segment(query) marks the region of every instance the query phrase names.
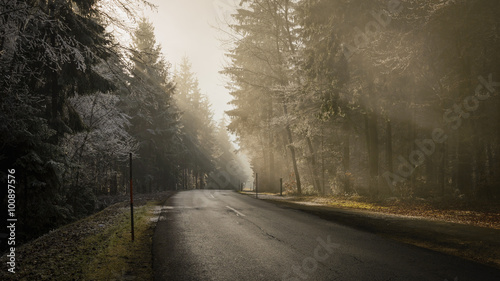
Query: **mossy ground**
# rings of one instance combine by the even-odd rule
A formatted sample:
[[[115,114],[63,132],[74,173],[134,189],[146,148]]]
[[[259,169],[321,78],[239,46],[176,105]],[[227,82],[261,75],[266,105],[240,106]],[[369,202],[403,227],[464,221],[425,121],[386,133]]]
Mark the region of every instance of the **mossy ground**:
[[[95,254],[87,265],[83,270],[83,278],[86,280],[121,280],[125,279],[146,280],[152,280],[152,255],[151,253],[152,237],[154,230],[151,220],[154,212],[154,207],[161,202],[150,202],[145,205],[134,209],[134,241],[131,240],[130,210],[125,208],[117,223],[102,233],[87,238],[81,248],[97,248]]]

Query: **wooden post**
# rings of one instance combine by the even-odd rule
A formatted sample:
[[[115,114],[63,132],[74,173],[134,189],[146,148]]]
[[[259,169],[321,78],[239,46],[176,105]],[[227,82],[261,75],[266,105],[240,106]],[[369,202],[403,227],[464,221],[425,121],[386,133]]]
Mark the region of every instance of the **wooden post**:
[[[134,223],[133,204],[133,190],[132,165],[132,153],[129,154],[130,164],[130,199],[131,217],[131,236],[133,242],[134,240]]]

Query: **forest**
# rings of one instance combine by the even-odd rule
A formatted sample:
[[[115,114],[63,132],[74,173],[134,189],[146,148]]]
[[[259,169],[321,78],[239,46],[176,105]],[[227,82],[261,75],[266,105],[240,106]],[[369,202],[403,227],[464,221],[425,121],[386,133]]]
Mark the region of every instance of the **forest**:
[[[422,1],[404,0],[345,1],[319,0],[242,0],[238,11],[230,18],[225,18],[228,50],[228,64],[222,72],[228,76],[234,109],[226,113],[230,116],[229,130],[237,135],[242,149],[248,152],[254,171],[259,174],[259,190],[279,192],[279,178],[283,178],[286,191],[298,194],[357,194],[373,198],[420,198],[474,200],[498,200],[500,193],[500,103],[499,96],[500,2],[491,0]]]
[[[281,177],[287,194],[357,194],[371,198],[421,198],[499,201],[500,192],[500,26],[500,2],[491,0],[241,0],[234,13],[220,20],[227,60],[221,72],[227,79],[226,86],[232,97],[226,120],[215,121],[208,97],[203,94],[188,57],[175,67],[165,59],[154,34],[154,26],[140,11],[155,8],[145,0],[0,0],[0,180],[5,186],[15,170],[17,215],[23,223],[18,230],[18,240],[28,240],[96,211],[99,196],[124,195],[128,193],[129,155],[133,156],[135,193],[185,189],[237,189],[250,177],[237,167],[245,166],[238,153],[247,154],[254,173],[258,173],[259,192],[279,192]],[[2,210],[7,210],[8,189],[2,189]],[[123,33],[130,37],[130,42],[122,42]],[[7,212],[2,212],[0,220],[7,221]],[[231,139],[231,134],[236,137],[237,149]]]
[[[223,182],[214,180],[214,172],[240,160],[236,155],[223,121],[216,122],[206,96],[202,93],[187,57],[175,68],[163,57],[161,47],[156,41],[153,24],[141,16],[141,10],[155,8],[145,1],[125,0],[77,0],[73,1],[59,0],[1,0],[0,5],[0,177],[3,183],[15,176],[16,217],[23,222],[17,228],[17,241],[22,242],[92,213],[98,210],[98,197],[103,196],[125,195],[129,190],[129,154],[133,155],[133,184],[135,193],[148,193],[169,190],[200,188],[236,188],[246,177],[241,171],[233,169]],[[8,188],[2,188],[2,233],[7,233],[3,222],[7,221]],[[129,34],[131,39],[129,44],[120,41],[119,34]]]

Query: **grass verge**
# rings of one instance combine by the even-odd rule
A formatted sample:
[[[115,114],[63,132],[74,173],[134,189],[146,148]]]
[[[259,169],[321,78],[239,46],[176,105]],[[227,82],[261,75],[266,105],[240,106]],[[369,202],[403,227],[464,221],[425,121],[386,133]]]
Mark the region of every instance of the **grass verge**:
[[[149,202],[147,204],[134,209],[134,241],[131,240],[130,210],[125,207],[119,218],[117,223],[102,233],[87,238],[81,247],[95,249],[98,251],[93,258],[83,270],[83,280],[153,280],[152,263],[152,239],[154,228],[151,219],[153,217],[155,206],[160,205],[160,202]]]
[[[5,266],[0,272],[0,280],[149,280],[153,280],[152,263],[152,238],[154,231],[155,223],[151,219],[156,216],[155,211],[172,193],[168,192],[150,195],[138,201],[134,207],[135,241],[131,242],[130,225],[130,208],[127,202],[118,203],[82,220],[70,224],[50,232],[39,238],[16,248],[16,274],[8,273]],[[5,254],[0,259],[1,264],[6,264],[7,258]]]

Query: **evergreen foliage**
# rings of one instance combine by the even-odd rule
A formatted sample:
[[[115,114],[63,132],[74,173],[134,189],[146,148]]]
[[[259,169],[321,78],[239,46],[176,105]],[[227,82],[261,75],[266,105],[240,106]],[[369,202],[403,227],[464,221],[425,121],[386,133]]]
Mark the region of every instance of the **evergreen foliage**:
[[[498,71],[499,21],[495,13],[500,9],[496,1],[346,1],[312,0],[294,1],[248,0],[241,3],[228,27],[233,35],[232,48],[226,53],[230,61],[224,72],[231,80],[228,86],[233,96],[234,109],[227,112],[231,119],[228,127],[239,137],[242,147],[250,153],[254,171],[265,177],[259,186],[273,190],[272,179],[266,178],[278,163],[288,169],[278,172],[294,192],[303,192],[298,180],[303,182],[306,191],[316,193],[354,193],[380,198],[389,196],[482,199],[497,199],[500,194],[498,172],[498,149],[499,133],[497,88],[500,75]],[[284,147],[294,148],[297,155],[297,169],[293,169],[293,150],[287,151]]]

